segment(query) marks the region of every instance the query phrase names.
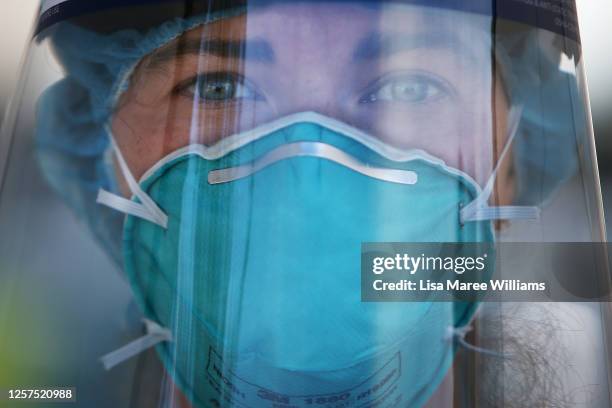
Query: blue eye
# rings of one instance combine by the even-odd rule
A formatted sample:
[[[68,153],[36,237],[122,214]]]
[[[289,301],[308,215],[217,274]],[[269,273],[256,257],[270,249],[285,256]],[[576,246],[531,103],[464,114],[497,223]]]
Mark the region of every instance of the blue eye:
[[[200,75],[193,80],[188,85],[184,87],[184,92],[191,96],[196,97],[203,102],[220,103],[225,103],[240,100],[258,100],[262,98],[252,85],[247,83],[244,79],[228,73],[216,73],[212,74]]]
[[[417,104],[425,103],[445,95],[446,93],[442,85],[437,81],[426,77],[422,75],[408,75],[406,76],[396,77],[385,80],[376,84],[374,89],[370,89],[366,95],[360,99],[360,103],[395,102]]]

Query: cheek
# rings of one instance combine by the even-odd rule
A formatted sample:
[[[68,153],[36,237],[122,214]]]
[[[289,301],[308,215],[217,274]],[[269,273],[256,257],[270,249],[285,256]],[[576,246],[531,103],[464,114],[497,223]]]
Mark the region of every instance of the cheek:
[[[155,107],[151,107],[135,103],[128,103],[118,110],[112,121],[111,128],[115,139],[133,175],[137,180],[152,166],[164,156],[188,143],[189,139],[190,109],[187,114],[170,103],[161,103]]]
[[[421,149],[431,154],[442,158],[450,164],[456,163],[459,144],[457,114],[449,107],[437,111],[438,115],[432,118],[430,114],[418,114],[401,110],[386,110],[376,117],[371,125],[373,134],[388,144],[404,150],[413,149]]]
[[[481,183],[486,182],[486,176],[490,171],[492,131],[490,114],[487,118],[477,115],[474,111],[457,109],[458,104],[457,100],[449,100],[444,107],[437,108],[435,116],[426,110],[420,113],[415,110],[408,111],[402,110],[387,110],[382,112],[367,124],[363,124],[359,127],[366,128],[368,132],[390,145],[404,150],[413,149],[420,149],[443,160],[447,165],[464,171]]]

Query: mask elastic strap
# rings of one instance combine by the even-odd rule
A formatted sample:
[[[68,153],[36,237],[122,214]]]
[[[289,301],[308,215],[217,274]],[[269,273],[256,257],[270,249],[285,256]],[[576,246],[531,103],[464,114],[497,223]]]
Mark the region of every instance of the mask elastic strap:
[[[493,357],[505,359],[511,358],[513,356],[510,354],[502,353],[492,350],[479,347],[469,343],[465,338],[468,333],[474,329],[469,322],[466,326],[457,327],[449,326],[447,334],[447,340],[456,342],[459,346],[469,351],[490,356]]]
[[[168,220],[167,216],[155,203],[140,187],[138,183],[134,178],[117,145],[114,139],[111,136],[111,143],[122,173],[132,194],[139,199],[140,203],[125,198],[119,195],[111,193],[103,189],[99,189],[96,202],[126,214],[147,220],[166,229]]]
[[[498,171],[508,152],[517,134],[523,109],[522,106],[516,106],[511,108],[509,115],[510,126],[506,143],[491,175],[484,188],[477,198],[461,209],[460,214],[461,223],[476,221],[507,219],[539,219],[540,209],[534,206],[489,206],[488,201],[493,191]]]
[[[101,357],[100,360],[107,371],[121,363],[165,341],[172,341],[172,338],[170,330],[162,327],[156,323],[147,319],[143,319],[146,329],[147,334],[131,342],[120,348]]]

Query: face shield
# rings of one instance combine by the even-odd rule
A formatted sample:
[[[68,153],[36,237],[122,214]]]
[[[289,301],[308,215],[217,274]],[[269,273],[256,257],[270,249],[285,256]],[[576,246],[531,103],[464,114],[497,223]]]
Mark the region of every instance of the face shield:
[[[452,1],[251,1],[245,2],[125,1],[118,5],[69,0],[44,1],[15,102],[4,123],[0,194],[1,253],[7,315],[16,316],[27,310],[48,325],[5,330],[7,351],[27,338],[50,337],[58,352],[29,363],[77,388],[77,403],[95,407],[102,391],[115,406],[243,407],[478,406],[610,406],[607,345],[609,277],[606,264],[578,276],[561,266],[569,250],[587,266],[606,257],[601,199],[574,6],[569,2],[549,7],[518,2],[475,1],[469,6]],[[500,299],[369,301],[363,297],[363,245],[369,243],[426,244],[438,251],[450,244],[461,256],[472,245],[486,245],[495,266],[475,280],[544,281],[547,297],[507,296]],[[19,375],[8,372],[1,375],[15,386],[45,381],[27,370]],[[27,359],[6,354],[7,367],[22,366]],[[47,347],[26,340],[31,349]]]

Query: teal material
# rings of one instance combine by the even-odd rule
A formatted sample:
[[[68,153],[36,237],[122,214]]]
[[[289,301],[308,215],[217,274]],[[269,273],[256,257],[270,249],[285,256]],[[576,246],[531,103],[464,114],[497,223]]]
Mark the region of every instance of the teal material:
[[[158,353],[174,380],[197,407],[220,406],[269,407],[273,402],[306,407],[310,399],[327,398],[357,406],[382,398],[415,408],[423,405],[437,389],[452,364],[454,350],[447,329],[468,324],[477,306],[472,303],[365,303],[360,300],[360,250],[362,242],[460,242],[493,241],[490,222],[459,224],[459,207],[475,199],[479,189],[469,181],[449,172],[448,168],[419,159],[403,163],[390,162],[355,141],[315,124],[300,123],[261,138],[217,160],[206,160],[192,153],[164,164],[140,185],[169,217],[167,230],[147,221],[128,215],[124,231],[125,268],[137,300],[147,317],[172,330],[174,341],[157,346]],[[416,185],[403,185],[372,179],[331,161],[313,157],[299,157],[282,160],[246,178],[213,186],[206,181],[209,171],[248,163],[276,146],[295,141],[317,141],[333,145],[367,164],[416,171],[419,179]]]

